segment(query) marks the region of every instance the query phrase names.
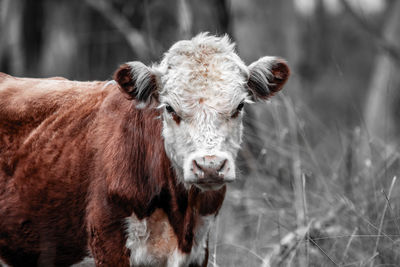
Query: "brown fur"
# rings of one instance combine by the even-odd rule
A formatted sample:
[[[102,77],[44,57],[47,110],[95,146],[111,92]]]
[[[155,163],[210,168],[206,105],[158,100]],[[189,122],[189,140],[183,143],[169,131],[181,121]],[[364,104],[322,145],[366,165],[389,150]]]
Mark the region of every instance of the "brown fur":
[[[129,266],[129,252],[125,247],[126,241],[124,219],[134,213],[137,218],[141,219],[159,215],[158,211],[163,211],[177,241],[177,245],[182,252],[190,254],[198,216],[217,214],[223,201],[226,188],[213,192],[201,192],[195,188],[188,190],[178,182],[165,151],[161,131],[162,126],[158,111],[150,108],[136,110],[134,101],[126,100],[115,85],[98,82],[79,82],[56,79],[38,79],[16,78],[0,73],[0,259],[13,266],[24,266],[47,265],[66,266],[77,262],[87,255],[88,248],[94,257],[97,266]],[[157,223],[153,220],[152,226],[157,233]]]

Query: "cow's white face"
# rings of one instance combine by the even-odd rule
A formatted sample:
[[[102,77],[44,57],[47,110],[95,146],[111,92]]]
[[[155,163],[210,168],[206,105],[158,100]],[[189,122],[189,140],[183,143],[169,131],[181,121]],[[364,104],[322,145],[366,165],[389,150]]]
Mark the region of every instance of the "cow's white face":
[[[193,184],[204,190],[217,190],[225,183],[235,180],[235,160],[241,143],[243,130],[242,121],[244,104],[260,99],[266,99],[275,92],[279,91],[289,75],[289,69],[283,61],[270,57],[263,58],[247,67],[234,51],[234,46],[225,35],[223,38],[201,34],[191,40],[178,42],[167,52],[160,63],[150,68],[138,62],[132,62],[122,66],[114,76],[124,93],[141,101],[149,101],[153,96],[158,102],[158,108],[162,109],[163,131],[166,152],[174,166],[179,178],[188,186]]]

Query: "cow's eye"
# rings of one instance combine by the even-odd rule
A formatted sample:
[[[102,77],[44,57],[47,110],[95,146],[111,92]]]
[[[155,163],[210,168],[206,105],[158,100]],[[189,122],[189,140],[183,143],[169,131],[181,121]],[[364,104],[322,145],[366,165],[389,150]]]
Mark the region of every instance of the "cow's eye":
[[[168,113],[172,115],[173,120],[179,125],[181,121],[181,119],[177,114],[173,108],[169,105],[167,104],[165,108]]]
[[[235,112],[233,113],[232,118],[236,118],[242,110],[244,106],[244,102],[241,102],[238,106]]]
[[[242,102],[238,105],[237,110],[238,111],[240,112],[243,108],[244,106],[244,102]]]
[[[166,105],[166,111],[169,113],[175,113],[175,111],[170,105]]]

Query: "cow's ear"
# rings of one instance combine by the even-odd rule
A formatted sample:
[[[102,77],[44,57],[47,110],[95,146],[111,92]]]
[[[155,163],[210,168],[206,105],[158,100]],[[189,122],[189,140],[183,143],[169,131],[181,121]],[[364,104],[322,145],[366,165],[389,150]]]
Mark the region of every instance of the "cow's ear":
[[[119,88],[124,95],[129,99],[135,99],[142,102],[147,102],[153,97],[157,98],[157,79],[156,75],[153,70],[149,67],[137,61],[126,63],[120,66],[114,74],[113,79],[119,84]]]
[[[273,57],[263,57],[249,65],[249,71],[250,73],[248,83],[248,87],[255,101],[256,100],[266,100],[277,92],[281,90],[283,86],[288,79],[290,74],[290,70],[285,60]]]

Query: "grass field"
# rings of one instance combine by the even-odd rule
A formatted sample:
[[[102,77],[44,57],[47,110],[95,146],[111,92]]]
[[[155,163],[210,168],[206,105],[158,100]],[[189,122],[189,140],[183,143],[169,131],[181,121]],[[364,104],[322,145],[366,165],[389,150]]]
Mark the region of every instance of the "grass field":
[[[363,125],[361,115],[359,126],[349,127],[322,120],[312,109],[301,103],[293,103],[289,97],[282,96],[268,104],[268,108],[257,106],[254,110],[252,125],[256,128],[246,132],[246,140],[238,165],[245,165],[238,182],[230,187],[216,226],[211,233],[210,266],[400,266],[400,240],[399,201],[400,183],[396,177],[400,171],[398,147],[386,141],[372,139]],[[252,144],[258,154],[248,153]]]

